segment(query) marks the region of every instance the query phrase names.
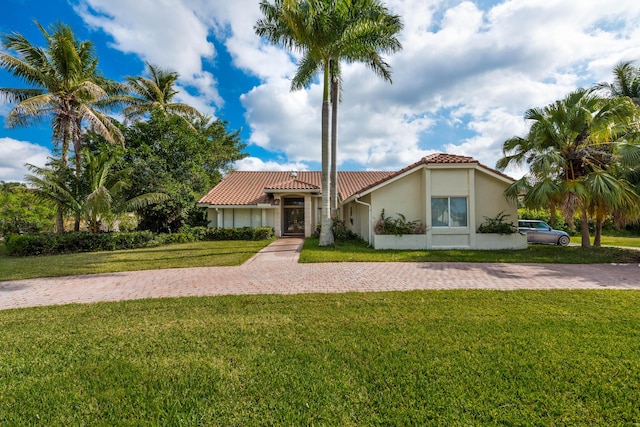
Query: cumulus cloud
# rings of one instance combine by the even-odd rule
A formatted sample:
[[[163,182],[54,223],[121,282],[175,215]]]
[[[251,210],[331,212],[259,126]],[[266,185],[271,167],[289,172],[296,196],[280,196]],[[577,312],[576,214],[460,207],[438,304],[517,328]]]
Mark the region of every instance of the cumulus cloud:
[[[241,171],[307,171],[308,167],[305,163],[299,162],[291,162],[263,161],[262,159],[255,157],[248,157],[234,162],[234,169]]]
[[[474,156],[487,165],[494,166],[501,153],[501,145],[505,139],[527,131],[522,115],[528,108],[545,105],[562,97],[572,90],[608,79],[615,63],[626,58],[640,58],[640,48],[637,44],[640,4],[617,0],[605,9],[599,1],[507,1],[483,10],[474,2],[446,2],[415,0],[391,0],[387,3],[393,11],[404,17],[406,27],[401,37],[405,49],[388,59],[394,70],[392,86],[382,81],[361,65],[346,65],[343,69],[343,102],[340,106],[340,139],[339,162],[356,162],[364,168],[393,169],[408,164],[433,151],[443,151]],[[251,142],[298,159],[319,158],[319,114],[318,85],[312,85],[304,96],[287,92],[284,84],[274,78],[286,79],[294,62],[290,56],[278,58],[284,65],[279,69],[268,63],[265,73],[263,61],[243,62],[243,67],[264,78],[263,83],[244,96],[242,101],[248,112],[246,118],[253,131]],[[448,124],[475,135],[452,141],[433,134],[428,130]],[[260,57],[262,46],[240,53],[237,58]],[[310,147],[301,154],[299,146]],[[524,171],[513,171],[513,175],[521,175]]]
[[[113,38],[112,47],[126,53],[132,53],[153,64],[177,71],[180,75],[182,84],[197,91],[197,95],[201,100],[201,111],[214,114],[214,106],[221,106],[223,101],[218,92],[216,80],[211,73],[203,69],[203,61],[212,61],[215,57],[214,45],[208,40],[209,28],[186,1],[174,0],[159,1],[151,0],[81,0],[75,8],[77,12],[89,26],[100,29]],[[194,101],[183,91],[177,101]]]
[[[359,165],[363,169],[398,169],[436,150],[472,156],[492,167],[501,155],[501,145],[506,138],[527,132],[522,114],[529,108],[548,105],[576,88],[610,80],[613,66],[623,60],[640,59],[640,2],[624,0],[610,0],[604,8],[601,0],[510,0],[491,2],[436,0],[386,0],[390,10],[404,17],[405,29],[400,37],[404,49],[387,59],[393,68],[393,85],[384,82],[360,64],[343,65],[343,102],[340,106],[340,135],[339,162]],[[223,105],[216,89],[216,80],[202,65],[215,59],[214,47],[207,37],[213,34],[226,48],[237,70],[260,79],[260,84],[245,90],[241,100],[250,134],[248,143],[284,157],[284,162],[317,163],[320,158],[320,128],[321,88],[317,81],[304,91],[289,92],[290,80],[296,69],[296,57],[255,37],[253,27],[260,14],[258,0],[164,0],[81,0],[78,9],[86,22],[112,35],[115,47],[126,52],[132,52],[152,62],[177,69],[186,79],[181,83],[194,90],[182,98],[193,104]]]
[[[42,167],[46,164],[48,157],[52,155],[47,148],[30,142],[16,140],[11,138],[3,137],[0,140],[0,181],[11,182],[24,182],[24,176],[29,172],[24,165],[27,163]]]

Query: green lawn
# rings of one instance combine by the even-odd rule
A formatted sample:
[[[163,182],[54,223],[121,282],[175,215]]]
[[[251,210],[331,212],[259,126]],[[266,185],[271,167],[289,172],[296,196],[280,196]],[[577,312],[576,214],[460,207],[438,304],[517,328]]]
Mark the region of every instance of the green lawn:
[[[602,236],[602,245],[609,246],[629,247],[640,248],[640,237],[614,236]],[[581,244],[581,236],[571,236],[571,244]],[[593,243],[593,236],[591,236],[591,243]]]
[[[191,243],[167,245],[157,247],[108,252],[97,252],[62,255],[27,257],[10,257],[6,255],[4,244],[0,244],[0,281],[42,277],[48,277],[72,275],[169,268],[198,267],[240,265],[272,241],[264,240],[262,241],[204,241]]]
[[[490,425],[583,425],[594,426],[635,425],[640,417],[640,291],[438,291],[189,298],[62,306],[0,311],[0,425],[219,425],[223,426],[296,425],[447,425],[483,426]]]
[[[640,263],[640,251],[629,249],[606,247],[595,248],[565,247],[550,245],[529,245],[528,249],[520,250],[420,250],[416,251],[376,250],[367,246],[365,242],[359,240],[343,242],[333,246],[325,247],[318,247],[318,239],[312,238],[306,240],[300,258],[301,262],[426,262],[503,262],[526,263],[559,263],[578,264],[601,263]],[[640,239],[628,239],[633,242],[640,246]]]

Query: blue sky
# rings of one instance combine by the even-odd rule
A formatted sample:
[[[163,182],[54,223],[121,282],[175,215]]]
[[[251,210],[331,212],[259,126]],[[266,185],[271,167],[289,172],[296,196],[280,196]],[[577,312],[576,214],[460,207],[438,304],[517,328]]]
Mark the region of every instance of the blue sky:
[[[405,29],[400,37],[404,50],[386,59],[393,68],[393,84],[385,83],[361,65],[345,66],[339,131],[340,141],[338,156],[340,170],[397,170],[435,151],[469,155],[492,167],[500,156],[503,140],[527,132],[522,113],[529,108],[548,105],[576,88],[611,80],[611,69],[622,60],[640,60],[640,2],[625,0],[514,0],[510,1],[390,0],[385,3],[404,19]],[[0,20],[0,33],[19,32],[35,44],[44,44],[34,19],[47,27],[58,20],[71,26],[79,40],[92,40],[100,59],[99,67],[104,75],[115,80],[144,73],[144,60],[181,73],[179,99],[210,115],[228,120],[230,130],[240,129],[249,157],[235,165],[242,170],[319,170],[321,88],[317,82],[304,91],[290,92],[289,85],[296,68],[296,58],[254,36],[253,25],[260,16],[258,0],[4,0]],[[12,107],[0,99],[0,181],[23,180],[25,162],[42,165],[51,153],[51,133],[46,123],[40,128],[6,129],[3,119]],[[23,84],[2,70],[0,74],[0,87],[19,87]],[[513,176],[521,176],[526,170],[507,170]]]

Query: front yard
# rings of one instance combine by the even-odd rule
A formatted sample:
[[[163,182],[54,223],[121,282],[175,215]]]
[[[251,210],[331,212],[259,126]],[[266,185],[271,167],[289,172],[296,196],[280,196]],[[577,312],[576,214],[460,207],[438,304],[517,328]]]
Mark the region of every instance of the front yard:
[[[0,311],[0,354],[0,425],[214,425],[237,426],[270,425],[585,425],[593,426],[634,425],[640,418],[640,291],[428,291],[344,294],[217,297],[135,301]]]
[[[0,281],[85,274],[170,268],[201,267],[240,265],[272,241],[267,239],[259,241],[202,241],[190,243],[166,245],[156,247],[116,251],[28,257],[8,257],[4,251],[5,245],[0,242]]]
[[[367,246],[365,242],[357,240],[341,242],[333,246],[325,247],[319,247],[317,238],[306,239],[299,261],[308,263],[319,262],[498,262],[521,263],[555,263],[578,264],[611,263],[640,263],[640,251],[613,247],[598,247],[584,248],[576,246],[563,247],[552,245],[529,245],[527,249],[517,250],[419,250],[412,251],[392,250],[376,250]],[[640,238],[633,239],[629,238],[623,241],[629,246],[634,245],[640,246]]]
[[[270,240],[257,241],[204,241],[130,250],[29,257],[10,257],[6,255],[4,244],[0,241],[0,281],[47,277],[154,269],[240,265],[272,241]],[[299,262],[395,262],[508,262],[531,263],[640,263],[640,251],[608,247],[597,248],[563,247],[543,245],[531,245],[525,250],[444,250],[420,251],[374,250],[361,241],[348,241],[329,247],[319,248],[317,238],[306,239]],[[640,238],[618,238],[614,243],[640,247]],[[615,244],[606,239],[604,244]]]

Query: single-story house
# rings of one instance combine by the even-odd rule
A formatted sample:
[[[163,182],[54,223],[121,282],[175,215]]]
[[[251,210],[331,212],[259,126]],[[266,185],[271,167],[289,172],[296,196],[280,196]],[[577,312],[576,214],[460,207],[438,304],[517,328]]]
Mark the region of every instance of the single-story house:
[[[526,248],[526,237],[519,234],[505,236],[497,243],[490,239],[492,235],[476,233],[485,217],[495,218],[501,212],[508,215],[507,221],[517,223],[517,206],[504,197],[503,192],[514,180],[498,171],[482,164],[470,157],[439,153],[426,156],[415,163],[395,172],[372,171],[338,172],[339,212],[347,227],[376,248],[404,248],[419,249],[458,248],[475,249]],[[209,226],[226,228],[272,226],[277,236],[311,236],[321,221],[321,172],[302,171],[296,172],[263,172],[237,171],[228,174],[198,202],[198,206],[207,208]],[[388,218],[403,215],[407,221],[419,220],[425,225],[423,234],[398,236],[376,235],[375,228],[383,210]]]

